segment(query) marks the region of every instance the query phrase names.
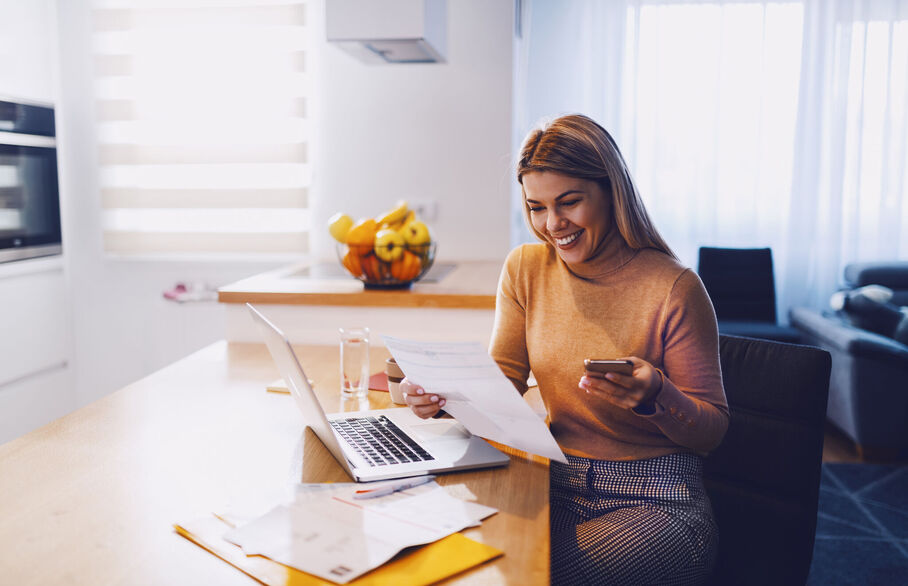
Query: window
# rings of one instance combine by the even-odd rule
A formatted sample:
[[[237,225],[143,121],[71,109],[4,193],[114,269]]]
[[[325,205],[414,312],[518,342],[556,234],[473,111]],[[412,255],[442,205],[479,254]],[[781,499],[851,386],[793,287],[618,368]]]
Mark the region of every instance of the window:
[[[307,71],[307,7],[305,1],[207,0],[95,0],[93,12],[96,103],[105,251],[124,255],[231,256],[274,257],[304,253],[308,246],[307,188],[309,183],[307,100],[310,93]]]
[[[866,20],[845,24],[839,34],[842,38],[837,49],[848,54],[844,59],[852,65],[836,81],[844,88],[841,106],[844,111],[844,164],[841,173],[842,188],[841,215],[841,256],[848,259],[908,258],[908,8],[902,21],[874,20],[872,13]],[[827,218],[835,213],[835,202],[827,202],[823,210]]]
[[[698,246],[772,247],[781,317],[794,305],[825,307],[848,262],[899,259],[908,254],[908,0],[885,2],[870,0],[653,0],[575,1],[533,0],[524,3],[522,35],[518,45],[515,129],[522,136],[538,118],[571,111],[586,112],[612,132],[627,160],[648,209],[664,238],[686,264],[696,266]],[[515,241],[533,239],[523,226],[519,192],[514,194]]]
[[[623,112],[626,128],[633,128],[625,151],[644,199],[664,237],[692,265],[701,244],[741,247],[770,245],[778,250],[785,238],[792,173],[801,62],[803,7],[796,3],[731,2],[717,3],[645,4],[628,12],[629,30],[625,71],[634,72]]]

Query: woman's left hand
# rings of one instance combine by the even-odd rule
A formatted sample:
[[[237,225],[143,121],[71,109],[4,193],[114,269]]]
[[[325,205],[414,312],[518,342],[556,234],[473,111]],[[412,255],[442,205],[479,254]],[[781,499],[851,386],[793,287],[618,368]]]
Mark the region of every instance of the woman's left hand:
[[[642,405],[649,406],[662,387],[662,376],[659,371],[646,361],[637,357],[622,358],[630,361],[634,364],[633,374],[627,375],[611,372],[604,375],[586,371],[584,376],[580,379],[579,388],[589,394],[607,401],[617,406],[627,409],[633,409]]]

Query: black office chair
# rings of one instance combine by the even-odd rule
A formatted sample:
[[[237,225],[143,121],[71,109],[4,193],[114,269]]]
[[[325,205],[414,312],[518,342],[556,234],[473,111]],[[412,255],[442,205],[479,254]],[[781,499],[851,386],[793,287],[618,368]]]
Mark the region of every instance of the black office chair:
[[[831,361],[829,353],[817,348],[723,335],[720,339],[720,356],[724,385],[731,415],[730,425],[722,444],[705,459],[704,478],[719,529],[719,557],[710,584],[728,586],[805,584],[808,576],[814,545],[826,407]]]
[[[716,314],[720,333],[732,335],[775,340],[784,342],[797,343],[801,337],[799,331],[791,327],[778,324],[777,319],[775,290],[772,255],[769,248],[744,249],[701,247],[699,251],[698,273],[712,301]]]

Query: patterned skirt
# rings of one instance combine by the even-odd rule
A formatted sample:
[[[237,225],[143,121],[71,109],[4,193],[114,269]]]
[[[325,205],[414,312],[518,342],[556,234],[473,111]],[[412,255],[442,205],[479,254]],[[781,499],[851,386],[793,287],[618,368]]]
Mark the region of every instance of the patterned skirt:
[[[592,460],[567,455],[568,465],[551,462],[550,474],[551,581],[553,585],[604,584],[635,585],[678,585],[699,584],[705,580],[713,566],[717,549],[717,531],[708,497],[702,483],[702,458],[694,454],[679,453],[650,459],[631,461]]]

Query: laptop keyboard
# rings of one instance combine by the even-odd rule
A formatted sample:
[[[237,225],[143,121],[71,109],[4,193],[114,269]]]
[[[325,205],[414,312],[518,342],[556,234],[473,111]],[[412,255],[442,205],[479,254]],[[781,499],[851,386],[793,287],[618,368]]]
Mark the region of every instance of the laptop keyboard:
[[[402,463],[430,461],[435,459],[416,442],[385,416],[374,417],[350,418],[330,421],[331,425],[364,460],[374,467]]]

